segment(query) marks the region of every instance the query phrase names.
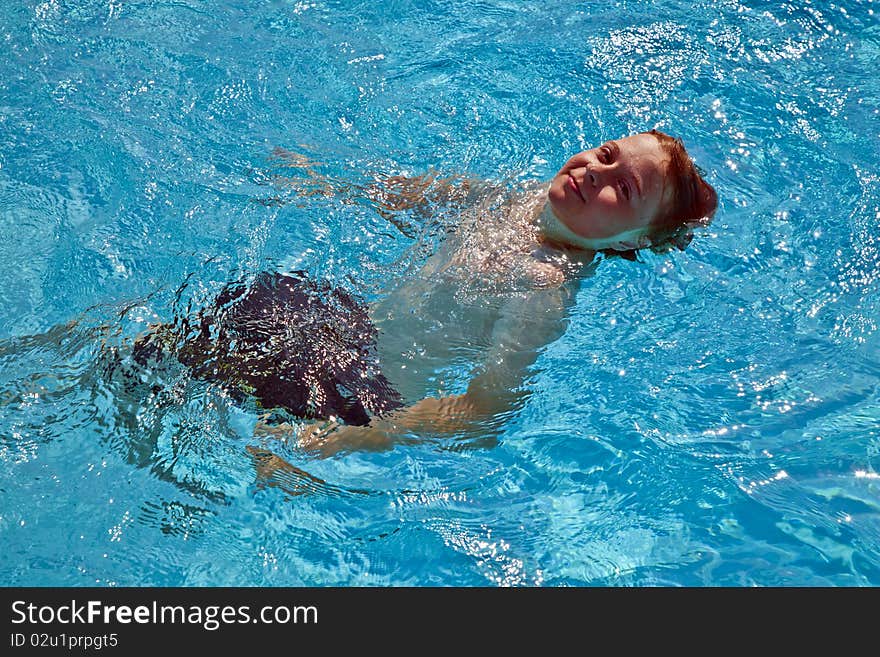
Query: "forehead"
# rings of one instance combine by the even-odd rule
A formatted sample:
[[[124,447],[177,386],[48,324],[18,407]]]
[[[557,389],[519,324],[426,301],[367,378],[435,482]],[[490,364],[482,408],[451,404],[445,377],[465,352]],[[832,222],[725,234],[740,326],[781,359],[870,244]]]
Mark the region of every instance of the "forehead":
[[[669,156],[656,137],[650,134],[639,134],[615,140],[620,149],[620,158],[632,172],[640,178],[641,186],[648,198],[654,197],[658,202],[664,195],[666,173],[670,160]]]
[[[649,134],[638,134],[615,140],[621,150],[621,154],[625,156],[634,164],[638,163],[650,167],[663,170],[669,158],[657,138]]]

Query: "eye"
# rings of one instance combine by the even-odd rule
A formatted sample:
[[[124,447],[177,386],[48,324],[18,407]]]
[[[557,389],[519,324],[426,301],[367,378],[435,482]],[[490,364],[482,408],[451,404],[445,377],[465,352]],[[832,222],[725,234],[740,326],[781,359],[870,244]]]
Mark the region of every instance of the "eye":
[[[597,158],[601,163],[606,164],[610,164],[612,160],[612,154],[611,149],[607,146],[602,146],[598,151]]]
[[[631,192],[629,186],[626,181],[621,180],[619,183],[619,186],[621,193],[626,200],[629,201],[631,197]]]

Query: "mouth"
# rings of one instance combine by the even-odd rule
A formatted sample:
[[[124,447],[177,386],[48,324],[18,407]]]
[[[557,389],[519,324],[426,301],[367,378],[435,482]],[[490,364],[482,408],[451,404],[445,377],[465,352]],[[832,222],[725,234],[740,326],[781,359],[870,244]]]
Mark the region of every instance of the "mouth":
[[[583,195],[576,181],[573,176],[569,173],[568,182],[569,186],[571,187],[582,201],[582,202],[586,203],[586,200]]]

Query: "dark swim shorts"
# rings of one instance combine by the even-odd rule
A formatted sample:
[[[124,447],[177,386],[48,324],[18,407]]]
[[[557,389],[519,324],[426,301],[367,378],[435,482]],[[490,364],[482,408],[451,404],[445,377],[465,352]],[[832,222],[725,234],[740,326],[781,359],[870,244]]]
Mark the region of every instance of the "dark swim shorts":
[[[368,316],[365,304],[340,288],[312,280],[304,271],[286,274],[262,272],[250,286],[238,283],[227,285],[211,306],[199,312],[194,322],[185,319],[173,325],[164,325],[136,344],[133,356],[141,365],[173,348],[179,361],[188,367],[196,378],[220,383],[239,401],[251,396],[265,409],[281,409],[305,419],[338,417],[348,424],[366,425],[371,417],[402,407],[401,397],[381,372],[376,351],[376,329]]]

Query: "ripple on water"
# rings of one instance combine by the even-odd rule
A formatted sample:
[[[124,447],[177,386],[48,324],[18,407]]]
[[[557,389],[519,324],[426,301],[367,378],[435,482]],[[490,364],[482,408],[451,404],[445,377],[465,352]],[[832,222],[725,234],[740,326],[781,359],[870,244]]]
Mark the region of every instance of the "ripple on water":
[[[7,11],[0,86],[0,400],[1,580],[8,583],[128,585],[870,585],[880,582],[878,471],[877,188],[877,31],[868,3],[720,2],[573,6],[531,2],[384,3],[186,3],[13,2]],[[434,170],[510,181],[548,177],[576,149],[653,126],[681,137],[720,195],[719,213],[684,252],[603,261],[582,284],[567,333],[543,352],[526,382],[532,397],[483,443],[441,441],[323,459],[253,436],[256,413],[178,370],[133,374],[124,361],[125,346],[150,323],[189,315],[231,280],[290,264],[376,296],[390,280],[407,278],[457,222],[455,212],[428,221],[414,213],[383,214],[364,190],[383,176]],[[344,193],[300,196],[316,173]],[[437,386],[453,387],[467,372],[439,370]],[[455,354],[469,361],[487,345],[455,344]],[[295,167],[272,155],[277,146],[303,156]]]

